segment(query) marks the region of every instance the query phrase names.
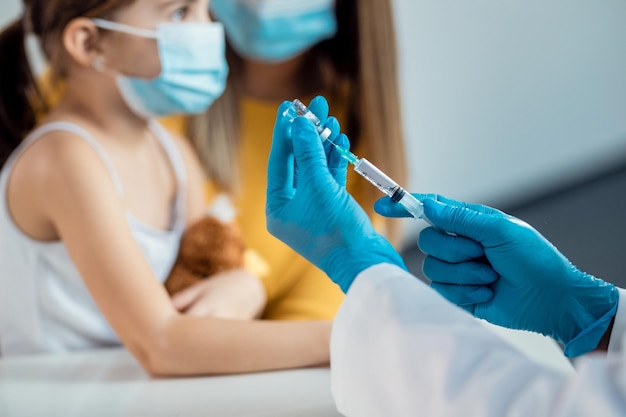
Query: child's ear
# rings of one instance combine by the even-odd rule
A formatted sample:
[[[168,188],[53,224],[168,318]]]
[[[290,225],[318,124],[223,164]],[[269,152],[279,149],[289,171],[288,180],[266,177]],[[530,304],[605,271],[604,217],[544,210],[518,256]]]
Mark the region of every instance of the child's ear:
[[[85,66],[91,66],[95,59],[102,54],[99,45],[102,37],[101,32],[90,19],[82,17],[72,20],[65,28],[63,32],[62,39],[63,45],[66,51],[69,55],[78,65]]]

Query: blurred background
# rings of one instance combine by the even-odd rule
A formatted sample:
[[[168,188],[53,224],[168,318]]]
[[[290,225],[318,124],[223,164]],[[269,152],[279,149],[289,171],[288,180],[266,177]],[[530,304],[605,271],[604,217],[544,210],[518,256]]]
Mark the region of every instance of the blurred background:
[[[435,192],[454,198],[492,205],[525,219],[547,236],[581,269],[626,287],[626,3],[622,0],[570,0],[507,2],[496,0],[476,0],[469,2],[449,0],[395,0],[400,51],[404,117],[411,171],[410,189],[421,192]],[[422,222],[407,222],[406,246],[403,253],[412,271],[421,275],[421,256],[414,246]],[[0,5],[0,25],[5,25],[21,13],[21,1],[1,0]]]

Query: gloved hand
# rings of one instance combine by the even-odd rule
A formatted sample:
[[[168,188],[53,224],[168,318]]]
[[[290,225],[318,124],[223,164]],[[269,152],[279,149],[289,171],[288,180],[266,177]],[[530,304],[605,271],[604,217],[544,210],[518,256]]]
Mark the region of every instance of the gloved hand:
[[[439,230],[431,227],[423,230],[419,238],[419,248],[428,255],[423,264],[423,272],[432,282],[431,286],[449,300],[476,316],[495,324],[510,328],[537,332],[552,337],[564,345],[565,354],[571,358],[595,350],[615,315],[618,303],[618,291],[614,286],[579,270],[536,230],[521,220],[492,208],[450,200],[440,196],[414,194],[424,202],[425,215]],[[404,210],[387,199],[377,201],[375,208],[378,213],[393,217],[404,216]],[[452,232],[457,236],[447,234],[441,231]]]
[[[404,268],[403,260],[388,241],[375,231],[367,215],[345,189],[347,162],[331,147],[324,147],[319,135],[311,122],[299,116],[291,123],[281,115],[290,103],[286,102],[279,107],[269,160],[266,211],[267,227],[270,233],[283,241],[323,271],[346,293],[357,274],[369,267],[381,263],[392,263]],[[337,135],[340,126],[334,117],[327,120],[328,106],[323,97],[316,97],[309,107],[333,133],[331,137],[339,146],[347,148],[349,144],[346,135]]]

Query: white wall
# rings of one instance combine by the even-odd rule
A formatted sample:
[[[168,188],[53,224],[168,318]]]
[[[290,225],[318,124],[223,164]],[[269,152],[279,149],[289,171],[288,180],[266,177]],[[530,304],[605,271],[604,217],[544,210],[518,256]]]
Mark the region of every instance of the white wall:
[[[622,0],[536,0],[514,1],[490,0],[395,0],[402,58],[401,66],[405,108],[404,116],[412,164],[411,189],[423,192],[436,192],[463,199],[496,203],[518,199],[567,180],[569,176],[582,175],[619,158],[626,160],[626,2]]]

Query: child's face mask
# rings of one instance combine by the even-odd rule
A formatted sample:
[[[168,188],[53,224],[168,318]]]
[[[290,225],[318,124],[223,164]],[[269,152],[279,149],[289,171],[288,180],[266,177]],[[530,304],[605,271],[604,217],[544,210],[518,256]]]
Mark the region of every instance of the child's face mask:
[[[217,19],[224,24],[228,38],[233,48],[241,55],[247,58],[271,62],[282,62],[300,54],[321,41],[333,37],[337,30],[337,25],[335,13],[335,0],[212,0],[210,4],[211,11]]]
[[[144,79],[116,74],[116,78],[121,94],[130,108],[139,115],[148,118],[165,116],[175,114],[195,114],[204,112],[224,91],[229,68],[225,58],[225,43],[223,26],[219,23],[165,23],[158,25],[156,30],[146,30],[115,22],[94,18],[93,23],[101,28],[157,40],[161,69],[160,75],[154,79]],[[104,64],[101,59],[94,61],[95,68],[106,73]]]

